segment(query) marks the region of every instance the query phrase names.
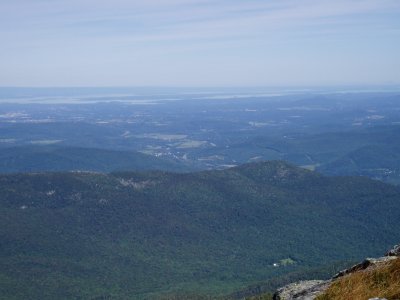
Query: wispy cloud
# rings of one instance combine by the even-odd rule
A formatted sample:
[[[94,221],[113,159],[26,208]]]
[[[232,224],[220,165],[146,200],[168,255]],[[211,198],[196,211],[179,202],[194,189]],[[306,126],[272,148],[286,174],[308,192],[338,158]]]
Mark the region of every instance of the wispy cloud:
[[[313,40],[320,43],[335,40],[344,43],[352,39],[356,40],[365,35],[398,37],[400,26],[400,1],[396,0],[261,0],[148,0],[144,1],[126,0],[15,0],[0,2],[0,38],[2,42],[0,53],[2,57],[11,56],[11,61],[20,59],[43,58],[48,54],[48,60],[58,55],[83,63],[82,56],[89,61],[102,63],[101,58],[105,61],[131,61],[131,55],[138,55],[151,63],[151,55],[174,52],[178,54],[186,53],[194,57],[204,50],[208,50],[210,55],[223,58],[223,50],[248,48],[246,53],[239,50],[238,55],[254,55],[256,47],[289,43],[303,47],[303,43]],[[110,53],[117,53],[120,57],[113,57]],[[22,55],[25,50],[31,53]],[[282,52],[286,52],[287,48],[282,48]]]
[[[310,26],[314,24],[320,26],[325,22],[329,24],[343,22],[348,18],[356,18],[360,16],[371,14],[400,12],[400,2],[393,0],[340,0],[336,1],[314,0],[295,1],[291,0],[275,1],[222,1],[188,0],[106,1],[87,0],[83,1],[69,0],[50,1],[42,0],[32,1],[18,0],[0,3],[2,32],[43,34],[44,39],[48,35],[56,34],[63,38],[73,35],[75,37],[91,35],[98,36],[125,36],[144,40],[169,39],[173,36],[177,39],[195,38],[218,38],[222,36],[238,36],[259,34],[266,30],[274,30],[282,28],[295,28],[299,26]]]

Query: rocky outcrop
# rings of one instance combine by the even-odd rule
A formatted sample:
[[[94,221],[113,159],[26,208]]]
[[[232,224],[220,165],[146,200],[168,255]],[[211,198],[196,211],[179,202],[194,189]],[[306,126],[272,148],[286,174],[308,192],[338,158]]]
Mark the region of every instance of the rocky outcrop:
[[[384,257],[378,258],[368,258],[364,260],[364,261],[338,273],[329,280],[324,281],[318,280],[302,281],[295,283],[290,284],[283,287],[277,290],[273,296],[273,300],[312,300],[329,288],[330,284],[337,279],[352,273],[362,271],[368,269],[375,268],[387,262],[400,257],[400,245],[396,245],[395,247],[386,253]],[[382,298],[371,298],[375,300]]]
[[[332,279],[336,279],[346,275],[352,273],[359,271],[364,270],[368,268],[376,267],[385,263],[389,261],[397,258],[397,256],[384,256],[386,257],[376,258],[368,258],[366,259],[362,262],[351,267],[351,268],[341,271],[335,275],[334,275]]]
[[[273,300],[284,300],[288,299],[305,300],[309,300],[313,299],[324,291],[328,288],[331,281],[313,280],[308,281],[302,281],[295,283],[289,284],[284,287],[279,289],[273,296]]]
[[[400,244],[398,245],[397,245],[392,249],[385,254],[385,256],[400,256]]]

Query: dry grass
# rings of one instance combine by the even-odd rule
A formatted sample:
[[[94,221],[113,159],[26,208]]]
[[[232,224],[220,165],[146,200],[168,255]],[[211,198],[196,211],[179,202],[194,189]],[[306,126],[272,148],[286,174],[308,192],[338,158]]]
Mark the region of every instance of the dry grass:
[[[325,293],[319,296],[316,300],[341,300],[345,299],[360,300],[367,300],[374,297],[378,297],[385,298],[389,300],[395,300],[400,299],[400,257],[370,270],[367,270],[354,273],[339,279],[333,283]]]

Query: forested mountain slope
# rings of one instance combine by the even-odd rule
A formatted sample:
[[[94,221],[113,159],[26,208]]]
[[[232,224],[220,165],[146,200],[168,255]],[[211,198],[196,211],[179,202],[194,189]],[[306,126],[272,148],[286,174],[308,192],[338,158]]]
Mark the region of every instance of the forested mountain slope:
[[[126,170],[134,170],[138,171],[151,170],[186,171],[194,169],[170,158],[165,158],[157,157],[133,151],[119,151],[91,148],[60,146],[20,146],[0,149],[0,173],[25,172],[62,171],[72,171],[76,170],[87,171],[108,172]]]
[[[214,295],[232,292],[252,283],[295,271],[300,271],[341,260],[354,260],[379,253],[400,239],[400,233],[397,226],[400,219],[400,191],[398,187],[360,177],[327,177],[280,161],[242,165],[231,169],[184,174],[160,172],[131,172],[106,174],[74,172],[0,175],[0,294],[8,299],[53,299],[57,298],[116,299],[149,298],[165,294],[189,292]]]

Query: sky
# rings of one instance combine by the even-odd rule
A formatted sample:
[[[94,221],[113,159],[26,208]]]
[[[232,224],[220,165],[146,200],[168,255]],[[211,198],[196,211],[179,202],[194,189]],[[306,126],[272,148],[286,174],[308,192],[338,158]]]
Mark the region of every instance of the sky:
[[[164,86],[168,87],[299,86],[371,85],[400,85],[400,0],[176,0],[0,0],[0,86]]]

